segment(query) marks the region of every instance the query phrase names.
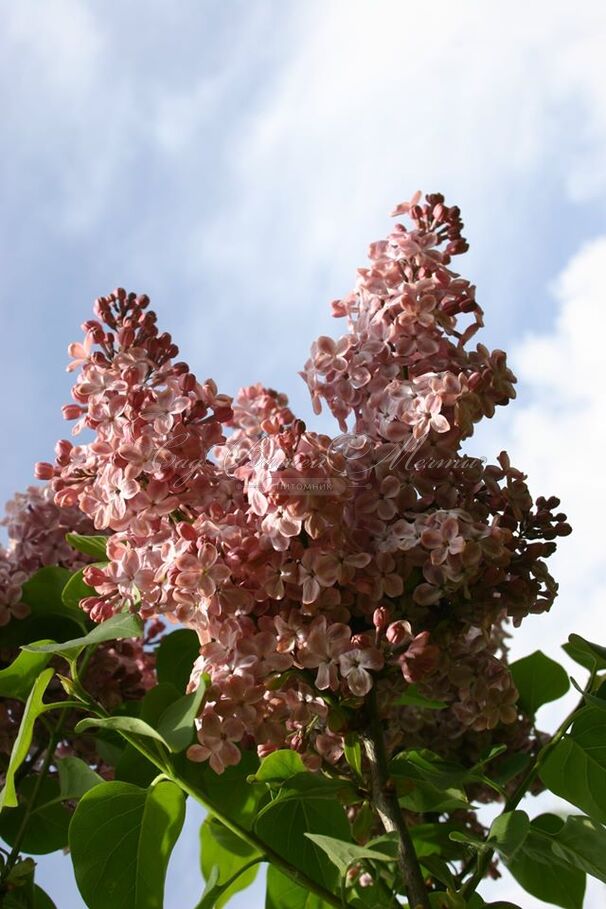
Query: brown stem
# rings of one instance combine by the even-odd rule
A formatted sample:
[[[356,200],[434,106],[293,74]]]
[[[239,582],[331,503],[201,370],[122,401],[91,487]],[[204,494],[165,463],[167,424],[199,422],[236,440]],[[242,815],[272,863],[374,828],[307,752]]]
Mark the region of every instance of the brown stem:
[[[386,833],[397,832],[399,840],[398,851],[398,860],[405,884],[410,909],[430,909],[429,898],[413,843],[394,789],[389,777],[388,764],[382,725],[378,713],[375,688],[368,695],[369,726],[362,738],[364,749],[370,767],[371,787],[373,802]]]

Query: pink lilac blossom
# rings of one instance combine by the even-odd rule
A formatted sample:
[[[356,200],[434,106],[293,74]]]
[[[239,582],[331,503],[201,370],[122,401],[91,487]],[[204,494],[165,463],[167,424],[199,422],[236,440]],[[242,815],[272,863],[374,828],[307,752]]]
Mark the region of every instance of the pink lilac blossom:
[[[7,549],[0,547],[0,626],[6,625],[13,618],[23,618],[29,614],[29,608],[21,600],[22,586],[36,570],[47,565],[56,565],[75,570],[81,567],[89,561],[68,544],[65,537],[67,532],[89,533],[93,528],[89,520],[76,508],[60,508],[55,504],[52,490],[48,487],[38,487],[30,486],[25,493],[18,493],[7,503],[5,516],[0,522],[7,529],[8,539]]]
[[[411,228],[398,223],[387,239],[370,245],[370,266],[359,269],[354,292],[333,304],[334,315],[348,322],[342,338],[319,337],[302,372],[317,412],[324,401],[341,425],[335,438],[312,431],[290,411],[286,396],[257,384],[241,390],[232,402],[209,379],[201,384],[182,362],[169,335],[159,333],[147,298],[119,290],[95,301],[96,320],[84,323],[84,342],[70,347],[77,378],[65,416],[95,434],[91,443],[58,442],[56,463],[39,465],[38,474],[51,481],[58,506],[77,507],[109,536],[107,567],[89,567],[84,576],[96,593],[81,604],[97,622],[124,608],[188,625],[199,633],[200,651],[189,685],[194,690],[203,674],[210,679],[190,758],[209,761],[218,773],[238,760],[242,748],[256,747],[262,756],[282,746],[297,749],[311,767],[342,760],[343,729],[335,729],[329,705],[336,700],[363,711],[365,697],[374,685],[392,744],[402,745],[409,728],[423,737],[423,712],[396,709],[397,700],[411,683],[447,704],[440,721],[457,742],[474,732],[499,735],[520,717],[501,632],[506,622],[550,609],[558,589],[543,560],[554,552],[556,538],[570,531],[556,498],[531,500],[524,477],[502,452],[495,466],[461,455],[461,445],[473,432],[474,424],[514,398],[514,380],[504,353],[469,343],[484,321],[472,285],[450,268],[453,257],[467,251],[458,208],[446,206],[442,195],[416,196],[394,212],[409,217]],[[436,736],[433,718],[426,729],[429,742]]]
[[[77,571],[91,560],[66,542],[66,533],[90,534],[95,532],[91,522],[77,507],[60,507],[55,504],[53,492],[48,486],[32,487],[15,495],[6,507],[5,516],[0,522],[7,529],[8,547],[0,550],[0,625],[6,626],[10,620],[25,618],[31,610],[22,600],[22,586],[42,567],[54,565]],[[84,678],[85,687],[110,711],[126,701],[140,700],[155,683],[155,658],[148,645],[160,630],[157,623],[149,623],[144,641],[138,639],[101,643],[93,653]],[[112,770],[97,754],[92,736],[76,736],[72,730],[82,715],[76,714],[64,724],[63,736],[58,748],[59,755],[78,754],[106,776],[111,776]],[[3,698],[0,702],[0,781],[22,720],[23,706],[20,702]],[[45,729],[36,723],[35,739],[29,752],[41,763],[43,759]],[[60,700],[67,696],[56,677],[49,688],[51,700]],[[10,663],[19,653],[11,647],[0,650],[0,667]]]

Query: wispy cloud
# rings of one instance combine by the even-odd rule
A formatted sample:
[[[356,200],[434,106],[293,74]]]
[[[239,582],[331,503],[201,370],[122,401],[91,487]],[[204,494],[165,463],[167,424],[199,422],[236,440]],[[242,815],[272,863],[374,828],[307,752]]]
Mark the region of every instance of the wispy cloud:
[[[605,316],[601,303],[601,273],[606,254],[606,164],[606,6],[597,0],[580,4],[515,0],[505,6],[436,0],[429,5],[387,0],[311,0],[303,4],[144,0],[119,5],[95,0],[21,0],[0,10],[0,109],[5,137],[0,169],[3,210],[0,220],[0,301],[5,343],[0,364],[6,446],[0,488],[4,497],[30,480],[30,462],[48,455],[56,436],[66,432],[57,415],[69,389],[60,369],[64,345],[76,336],[90,299],[118,282],[153,294],[160,316],[200,375],[214,375],[226,392],[258,379],[289,392],[298,411],[309,414],[305,388],[296,375],[314,335],[334,332],[325,301],[348,291],[368,241],[385,233],[390,206],[417,188],[443,191],[463,208],[473,249],[467,261],[487,313],[487,341],[512,348],[521,381],[519,398],[477,442],[487,456],[505,446],[529,473],[533,491],[559,493],[576,529],[563,543],[556,567],[563,591],[550,617],[529,620],[513,640],[517,654],[543,645],[552,652],[571,629],[596,635],[602,608],[600,516],[606,504],[605,474],[599,460],[605,440],[599,368]],[[194,862],[196,849],[190,845],[175,867]],[[258,890],[251,904],[263,904]]]
[[[601,383],[606,317],[603,274],[606,267],[606,235],[585,244],[570,260],[556,278],[546,299],[553,301],[554,317],[552,329],[526,335],[512,350],[512,363],[520,379],[520,397],[510,405],[508,415],[480,436],[479,444],[491,450],[507,448],[514,464],[528,472],[530,485],[535,494],[558,495],[574,529],[572,536],[560,540],[558,551],[549,562],[560,585],[559,597],[548,616],[529,616],[511,638],[512,657],[519,657],[539,648],[565,664],[571,675],[584,682],[585,672],[565,656],[560,648],[572,631],[602,643],[606,611],[606,585],[604,578],[603,514],[606,510],[606,468],[602,457],[606,447],[606,411]],[[547,792],[538,799],[530,798],[524,806],[533,817],[544,811],[571,810]],[[565,712],[561,702],[541,708],[538,720],[540,728],[555,730]],[[486,892],[503,899],[521,900],[521,892],[506,874],[505,881],[486,886]],[[586,906],[596,908],[604,903],[606,887],[589,878]],[[524,906],[533,909],[545,904],[524,896]],[[579,695],[572,690],[567,697],[571,709]]]

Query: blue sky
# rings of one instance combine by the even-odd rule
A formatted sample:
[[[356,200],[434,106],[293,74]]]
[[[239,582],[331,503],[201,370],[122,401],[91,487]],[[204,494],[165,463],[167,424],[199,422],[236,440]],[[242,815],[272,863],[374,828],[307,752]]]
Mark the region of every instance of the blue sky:
[[[506,445],[529,474],[536,493],[559,493],[576,526],[556,564],[563,585],[560,601],[547,619],[530,620],[513,641],[516,656],[540,646],[555,654],[570,630],[595,636],[603,600],[599,523],[606,500],[606,488],[599,458],[606,442],[600,371],[605,323],[602,274],[606,263],[606,8],[602,2],[511,2],[505,6],[469,2],[420,4],[393,0],[280,2],[118,0],[22,0],[0,6],[0,112],[4,138],[0,169],[0,311],[4,345],[0,366],[5,443],[1,453],[0,492],[5,499],[31,481],[33,461],[50,458],[55,440],[70,433],[59,412],[69,393],[65,347],[79,336],[94,297],[118,285],[149,293],[162,323],[200,377],[213,376],[226,393],[257,380],[287,392],[301,416],[311,416],[305,388],[296,374],[315,335],[337,331],[328,314],[327,301],[348,291],[370,241],[386,233],[389,209],[417,189],[442,191],[462,208],[472,251],[465,262],[486,311],[485,343],[509,349],[521,378],[518,401],[481,433],[475,450],[491,457]],[[173,862],[167,909],[194,906],[200,889],[193,815]],[[39,869],[61,909],[80,909],[83,904],[69,880],[69,860],[42,858]],[[237,909],[264,905],[261,888],[231,904]],[[491,893],[516,901],[515,885],[503,881]],[[594,886],[587,909],[604,905]],[[542,905],[524,897],[526,909]],[[545,725],[556,717],[546,708]]]

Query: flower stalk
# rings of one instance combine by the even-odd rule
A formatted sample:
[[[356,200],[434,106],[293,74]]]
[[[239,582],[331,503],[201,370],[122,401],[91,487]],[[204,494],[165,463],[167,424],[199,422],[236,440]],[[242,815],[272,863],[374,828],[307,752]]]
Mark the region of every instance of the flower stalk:
[[[373,802],[386,833],[396,832],[398,836],[398,862],[404,881],[410,909],[430,909],[429,897],[413,842],[389,776],[388,762],[382,725],[377,708],[376,692],[373,687],[367,699],[369,721],[367,730],[362,739],[365,753],[368,761]]]

